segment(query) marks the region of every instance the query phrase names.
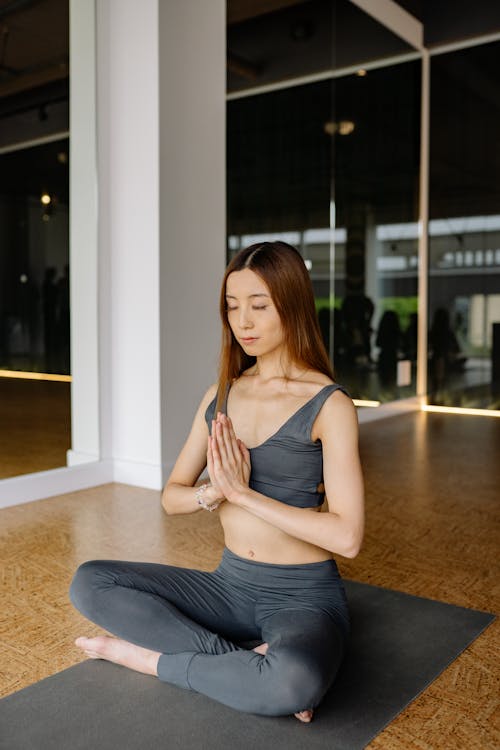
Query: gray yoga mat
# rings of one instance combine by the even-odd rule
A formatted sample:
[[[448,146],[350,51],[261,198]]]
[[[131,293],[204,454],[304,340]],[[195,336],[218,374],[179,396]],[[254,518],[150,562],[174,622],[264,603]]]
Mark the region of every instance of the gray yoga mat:
[[[0,750],[128,750],[213,750],[285,749],[290,750],[359,750],[376,735],[493,621],[493,615],[352,581],[345,581],[352,617],[352,634],[349,648],[336,682],[315,712],[314,721],[305,725],[292,717],[264,717],[238,712],[199,694],[178,688],[102,660],[88,660],[0,700]]]

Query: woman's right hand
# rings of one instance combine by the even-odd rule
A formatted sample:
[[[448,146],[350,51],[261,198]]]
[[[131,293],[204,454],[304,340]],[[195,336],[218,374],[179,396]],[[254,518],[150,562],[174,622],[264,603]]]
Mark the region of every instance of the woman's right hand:
[[[245,486],[248,486],[251,472],[251,464],[249,451],[244,444],[235,434],[230,421],[228,420],[229,431],[233,445],[233,455],[235,458],[235,464],[233,468],[238,476]],[[210,438],[209,436],[207,451],[207,468],[212,487],[206,490],[207,496],[214,501],[221,498],[226,499],[224,493],[220,488],[215,477],[215,475],[212,452],[210,448]],[[216,428],[218,420],[212,420],[212,436],[216,435]]]
[[[206,489],[205,494],[206,498],[212,503],[222,500],[226,499],[223,493],[218,486],[214,476],[213,463],[211,458],[210,445],[210,437],[208,438],[207,453],[207,469],[209,476],[210,482],[210,486]]]

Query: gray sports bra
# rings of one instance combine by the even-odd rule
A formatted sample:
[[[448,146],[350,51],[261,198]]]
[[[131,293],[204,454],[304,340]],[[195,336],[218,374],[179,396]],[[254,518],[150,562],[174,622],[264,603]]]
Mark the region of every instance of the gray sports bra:
[[[249,449],[251,458],[251,471],[249,486],[258,492],[295,507],[317,507],[323,503],[325,493],[317,490],[323,479],[323,461],[321,440],[311,441],[311,429],[317,415],[327,397],[338,388],[351,397],[346,388],[339,384],[330,384],[325,386],[313,397],[295,412],[272,436],[256,447]],[[216,396],[206,408],[205,417],[210,432],[215,410]],[[228,386],[222,408],[222,413],[227,414],[227,400],[230,386]]]

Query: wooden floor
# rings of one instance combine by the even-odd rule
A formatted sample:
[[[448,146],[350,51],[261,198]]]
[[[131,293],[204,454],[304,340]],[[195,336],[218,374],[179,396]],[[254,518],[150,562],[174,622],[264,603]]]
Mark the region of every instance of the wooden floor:
[[[367,527],[364,548],[355,560],[338,559],[340,570],[346,577],[460,605],[498,613],[500,596],[498,506],[500,482],[500,419],[417,412],[362,425],[360,445],[366,483]],[[90,558],[145,560],[213,569],[221,555],[222,539],[216,515],[202,512],[184,517],[167,517],[160,508],[159,492],[112,484],[0,511],[0,571],[2,612],[0,628],[0,695],[6,695],[83,660],[73,641],[77,635],[99,633],[70,605],[67,592],[71,577],[78,564]],[[418,698],[371,743],[370,749],[402,750],[499,748],[498,702],[499,624],[497,620]]]

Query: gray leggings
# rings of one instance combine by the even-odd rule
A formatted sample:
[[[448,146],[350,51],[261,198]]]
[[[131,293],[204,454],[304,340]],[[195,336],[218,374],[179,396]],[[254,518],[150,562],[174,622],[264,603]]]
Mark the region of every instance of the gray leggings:
[[[161,654],[158,664],[158,679],[202,693],[237,710],[266,715],[285,715],[317,706],[334,679],[341,661],[349,625],[346,598],[336,564],[333,560],[297,565],[280,565],[246,560],[225,548],[221,562],[215,571],[207,572],[159,564],[100,560],[85,562],[76,572],[70,588],[70,600],[82,614],[116,636]],[[266,656],[250,650],[257,643],[267,642],[269,646]]]

